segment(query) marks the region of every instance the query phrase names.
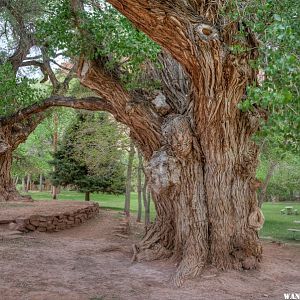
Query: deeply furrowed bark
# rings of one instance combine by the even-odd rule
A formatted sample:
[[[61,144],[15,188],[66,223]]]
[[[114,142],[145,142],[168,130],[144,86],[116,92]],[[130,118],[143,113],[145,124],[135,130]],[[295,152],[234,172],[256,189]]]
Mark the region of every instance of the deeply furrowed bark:
[[[181,285],[184,279],[199,274],[204,266],[210,263],[222,269],[235,268],[254,269],[260,259],[262,251],[257,232],[262,224],[262,216],[257,206],[255,171],[257,160],[257,148],[250,138],[257,127],[257,116],[253,114],[243,113],[236,110],[235,118],[220,122],[224,117],[220,106],[211,125],[198,129],[199,123],[195,122],[195,117],[192,110],[184,109],[173,109],[170,113],[161,115],[160,130],[156,130],[155,134],[159,135],[157,142],[149,145],[142,142],[147,136],[148,130],[139,131],[138,127],[141,121],[138,115],[133,119],[124,112],[120,119],[131,128],[135,129],[134,138],[140,149],[145,154],[147,165],[146,171],[157,213],[156,222],[148,227],[144,239],[135,247],[135,259],[139,261],[167,258],[171,257],[179,263],[174,280],[177,285]],[[81,78],[83,84],[97,91],[101,91],[103,80],[103,69],[98,64],[91,64],[88,74]],[[112,86],[109,90],[111,94],[110,99],[112,106],[114,105],[114,91]],[[195,104],[196,99],[186,99],[186,103]],[[95,75],[100,73],[102,80],[95,81]],[[168,98],[169,103],[177,100]],[[143,117],[149,120],[150,114]]]
[[[200,149],[197,141],[193,136],[187,119],[179,115],[174,115],[165,123],[164,128],[165,145],[160,150],[155,152],[148,164],[147,173],[156,209],[157,215],[155,223],[149,227],[144,239],[136,246],[139,252],[136,257],[137,261],[171,257],[179,262],[179,266],[175,277],[175,281],[179,286],[183,279],[188,276],[194,276],[198,274],[206,263],[208,255],[208,229],[206,199],[204,191],[203,162],[202,164]]]
[[[257,204],[256,191],[258,183],[255,177],[258,152],[256,145],[251,141],[251,137],[259,127],[260,111],[255,109],[251,112],[242,112],[236,107],[245,97],[247,84],[255,80],[256,74],[250,66],[249,60],[257,58],[257,43],[249,29],[245,27],[245,40],[242,42],[235,40],[234,34],[239,32],[239,24],[227,23],[225,18],[218,15],[224,1],[185,1],[109,0],[117,9],[131,20],[134,24],[171,53],[182,65],[188,75],[183,74],[179,67],[172,69],[173,62],[164,59],[161,79],[164,91],[153,101],[133,101],[133,94],[124,91],[119,83],[105,72],[104,66],[96,62],[83,63],[79,69],[79,75],[82,83],[106,98],[115,109],[117,119],[129,126],[133,138],[143,153],[147,164],[146,172],[157,214],[155,222],[149,226],[143,240],[135,246],[135,257],[137,261],[168,258],[178,261],[178,268],[173,280],[180,286],[185,278],[199,274],[206,264],[212,264],[221,269],[251,269],[256,267],[262,256],[262,250],[258,235],[258,231],[263,223],[263,216]],[[229,47],[240,42],[246,50],[237,55],[230,52]]]
[[[12,142],[15,145],[23,140],[23,135],[18,133],[14,127],[8,126],[0,128],[0,202],[11,201],[29,201],[32,199],[29,197],[25,197],[20,195],[16,189],[15,185],[11,176],[12,156],[13,150],[16,149],[12,146]]]

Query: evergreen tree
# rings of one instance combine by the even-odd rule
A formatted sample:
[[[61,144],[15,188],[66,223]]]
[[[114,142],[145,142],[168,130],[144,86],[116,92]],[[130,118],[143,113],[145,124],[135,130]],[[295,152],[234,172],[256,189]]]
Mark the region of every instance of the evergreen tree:
[[[76,189],[85,193],[85,200],[89,201],[91,192],[96,192],[114,193],[119,194],[124,192],[125,188],[124,166],[122,162],[122,158],[117,151],[114,153],[113,145],[110,144],[111,136],[107,135],[102,135],[102,141],[96,140],[96,135],[97,130],[101,130],[102,126],[111,127],[115,125],[109,123],[105,124],[108,120],[104,113],[93,116],[91,114],[80,112],[74,122],[67,131],[63,140],[58,150],[54,155],[54,160],[50,163],[55,166],[55,172],[52,173],[52,181],[55,186],[72,186]],[[95,145],[110,145],[110,149],[100,149],[102,150],[89,149],[93,155],[94,161],[97,162],[98,172],[93,172],[85,159],[90,159],[84,153],[80,156],[78,155],[80,143],[78,143],[78,139],[82,134],[82,130],[89,128],[89,132],[84,131],[90,142],[95,137]],[[107,152],[106,156],[102,156],[101,152]],[[109,160],[106,158],[110,156]]]

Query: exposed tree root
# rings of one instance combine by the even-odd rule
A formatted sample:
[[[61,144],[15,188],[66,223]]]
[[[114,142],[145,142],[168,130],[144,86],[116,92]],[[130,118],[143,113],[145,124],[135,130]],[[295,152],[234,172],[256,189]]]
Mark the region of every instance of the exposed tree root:
[[[201,255],[201,253],[191,253],[190,255],[184,256],[177,269],[175,274],[172,278],[173,283],[178,287],[182,286],[184,282],[186,279],[195,277],[199,275],[202,271],[206,263],[206,258]]]

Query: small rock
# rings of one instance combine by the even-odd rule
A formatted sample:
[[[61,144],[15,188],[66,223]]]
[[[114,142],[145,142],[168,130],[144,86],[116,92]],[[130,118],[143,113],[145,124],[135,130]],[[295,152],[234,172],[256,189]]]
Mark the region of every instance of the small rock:
[[[27,223],[26,228],[31,231],[35,231],[36,229],[36,227],[34,225],[28,224]]]
[[[39,220],[31,220],[30,218],[30,224],[34,226],[38,227],[40,223]]]
[[[17,231],[18,225],[16,223],[12,222],[11,223],[10,222],[8,226],[9,230],[15,231],[16,229]]]

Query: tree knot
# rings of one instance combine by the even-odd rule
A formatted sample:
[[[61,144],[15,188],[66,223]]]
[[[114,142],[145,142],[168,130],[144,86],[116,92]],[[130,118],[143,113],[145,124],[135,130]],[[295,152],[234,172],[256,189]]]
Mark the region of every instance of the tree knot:
[[[190,124],[189,120],[187,117],[180,115],[171,115],[167,120],[163,126],[162,130],[167,142],[171,147],[172,151],[179,157],[184,158],[188,156],[191,152],[193,147],[193,135]]]
[[[207,24],[198,24],[195,29],[196,32],[201,39],[201,40],[206,41],[216,40],[219,39],[219,35],[217,30],[211,26]]]
[[[257,231],[261,229],[263,227],[264,221],[264,216],[260,208],[256,207],[250,214],[248,218],[248,222],[250,227]]]
[[[166,96],[160,92],[159,92],[152,102],[156,109],[160,114],[165,115],[169,113],[171,109],[171,108],[167,102],[166,101]]]
[[[0,154],[2,154],[6,152],[10,149],[11,149],[11,146],[6,143],[7,142],[1,141],[0,142]]]
[[[155,152],[148,164],[146,168],[146,171],[148,175],[151,188],[154,193],[159,194],[163,191],[167,190],[172,186],[180,184],[180,180],[181,170],[175,157],[170,156],[164,149],[159,151]]]

